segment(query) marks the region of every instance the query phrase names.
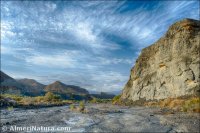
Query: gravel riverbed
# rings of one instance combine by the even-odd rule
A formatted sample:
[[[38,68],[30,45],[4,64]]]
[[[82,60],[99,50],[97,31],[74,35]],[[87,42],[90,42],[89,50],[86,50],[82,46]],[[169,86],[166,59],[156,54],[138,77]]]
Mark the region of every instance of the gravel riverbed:
[[[1,127],[3,127],[4,132],[8,132],[11,126],[24,127],[36,126],[39,127],[43,126],[46,127],[70,127],[70,132],[199,132],[200,120],[199,114],[191,113],[179,113],[181,112],[173,113],[164,113],[161,109],[157,108],[145,107],[125,107],[108,104],[88,104],[86,107],[89,112],[84,114],[77,112],[72,112],[69,110],[69,106],[53,107],[33,109],[14,108],[13,110],[1,109]],[[67,131],[58,131],[61,132],[69,132]],[[22,132],[27,132],[25,131],[19,131]],[[59,132],[57,131],[51,131],[54,132]]]

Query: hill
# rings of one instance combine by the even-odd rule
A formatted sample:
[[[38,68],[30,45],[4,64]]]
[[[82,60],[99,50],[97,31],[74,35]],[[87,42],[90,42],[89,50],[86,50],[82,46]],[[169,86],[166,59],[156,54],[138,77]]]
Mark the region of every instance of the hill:
[[[46,86],[45,89],[46,92],[50,92],[60,95],[62,98],[67,99],[72,99],[79,100],[83,99],[87,98],[85,99],[89,98],[89,92],[85,89],[82,88],[78,86],[71,85],[67,85],[59,81],[57,81],[53,83]]]

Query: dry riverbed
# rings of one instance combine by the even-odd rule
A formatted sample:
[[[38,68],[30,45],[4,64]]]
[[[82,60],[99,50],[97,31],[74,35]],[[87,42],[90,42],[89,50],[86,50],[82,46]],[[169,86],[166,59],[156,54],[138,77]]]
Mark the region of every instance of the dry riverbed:
[[[76,112],[71,112],[68,106],[54,107],[43,108],[35,109],[30,109],[14,108],[13,110],[1,109],[1,127],[7,127],[7,131],[10,129],[8,128],[14,125],[18,127],[41,126],[47,127],[48,126],[53,127],[51,126],[58,127],[70,127],[70,132],[199,132],[200,118],[199,114],[181,113],[175,113],[173,114],[164,112],[158,108],[142,107],[130,107],[132,108],[127,107],[117,106],[109,104],[90,104],[86,106],[89,112],[85,114],[80,113]]]

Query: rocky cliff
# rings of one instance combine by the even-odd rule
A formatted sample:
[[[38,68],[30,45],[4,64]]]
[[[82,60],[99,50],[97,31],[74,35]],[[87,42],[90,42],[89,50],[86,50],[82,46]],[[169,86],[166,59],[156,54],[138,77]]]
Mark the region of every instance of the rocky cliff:
[[[200,52],[200,21],[196,20],[189,19],[185,19],[170,26],[166,34],[156,42],[152,45],[142,50],[140,55],[136,61],[135,66],[131,69],[131,73],[130,78],[123,90],[122,94],[121,99],[126,99],[136,101],[141,99],[146,100],[156,100],[163,99],[171,97],[177,97],[181,96],[198,94],[200,85]]]

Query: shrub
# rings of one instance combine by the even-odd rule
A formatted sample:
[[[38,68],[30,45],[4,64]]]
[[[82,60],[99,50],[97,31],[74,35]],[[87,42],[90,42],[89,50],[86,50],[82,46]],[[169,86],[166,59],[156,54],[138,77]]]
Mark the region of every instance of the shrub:
[[[91,103],[109,103],[113,100],[111,99],[102,99],[93,97],[92,100],[88,101]]]
[[[97,103],[97,98],[93,97],[95,98],[91,98],[93,99],[89,102],[93,103]]]
[[[130,78],[128,82],[127,82],[126,86],[130,88],[131,86],[132,88],[133,83]]]
[[[74,111],[73,110],[75,109],[75,105],[74,104],[70,104],[70,110]]]
[[[191,97],[191,96],[185,99],[185,98],[178,97],[180,98],[169,98],[162,100],[160,100],[159,102],[155,102],[149,101],[151,102],[146,102],[145,105],[150,106],[157,106],[163,108],[167,108],[178,111],[189,112],[195,112],[200,113],[200,98],[198,97]]]
[[[51,92],[47,92],[45,95],[45,101],[52,101],[54,98],[54,94]]]
[[[10,94],[4,94],[0,95],[0,103],[2,106],[5,105],[14,106],[15,108],[15,105],[10,105],[10,102],[9,104],[8,100],[6,101],[5,99],[9,99],[15,101],[17,107],[18,105],[21,106],[25,106],[23,105],[27,106],[42,105],[59,105],[69,104],[77,102],[78,101],[72,100],[62,100],[60,96],[58,95],[56,95],[51,92],[48,92],[43,96],[30,97]],[[4,104],[3,102],[4,100]]]
[[[13,106],[11,106],[7,108],[8,111],[12,111],[13,110]]]
[[[182,106],[181,110],[185,112],[196,112],[200,113],[200,98],[198,97],[193,97],[193,98],[186,100]]]
[[[82,100],[79,104],[79,111],[84,111],[85,107],[85,105],[83,101]]]
[[[71,111],[77,111],[82,113],[86,113],[85,105],[83,101],[82,101],[80,102],[79,103],[79,107],[75,107],[75,105],[74,104],[70,104],[70,107],[69,107]]]
[[[21,104],[26,105],[34,105],[35,101],[36,102],[34,98],[32,97],[24,97],[20,102]]]
[[[116,96],[112,99],[112,103],[115,104],[121,101],[120,100],[121,95],[118,95]]]
[[[2,94],[1,97],[4,98],[10,98],[16,101],[16,102],[20,102],[23,98],[23,97],[19,95],[9,94]]]
[[[37,96],[36,98],[35,96],[35,101],[38,103],[44,102],[44,96]]]
[[[57,102],[61,100],[59,99],[61,99],[59,95],[56,95],[51,92],[47,92],[44,97],[44,100],[47,102]]]

